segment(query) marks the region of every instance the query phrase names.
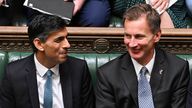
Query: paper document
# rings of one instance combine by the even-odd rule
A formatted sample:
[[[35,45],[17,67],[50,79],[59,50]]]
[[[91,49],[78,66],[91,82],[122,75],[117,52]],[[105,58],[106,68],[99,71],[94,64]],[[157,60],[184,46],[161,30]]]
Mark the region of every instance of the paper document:
[[[6,1],[7,0],[3,0],[2,4],[1,5],[5,7],[9,7],[9,6]]]
[[[56,15],[60,17],[69,21],[71,20],[73,15],[74,3],[72,2],[66,2],[63,0],[25,0],[25,1],[23,5],[38,11],[44,13],[54,15]]]

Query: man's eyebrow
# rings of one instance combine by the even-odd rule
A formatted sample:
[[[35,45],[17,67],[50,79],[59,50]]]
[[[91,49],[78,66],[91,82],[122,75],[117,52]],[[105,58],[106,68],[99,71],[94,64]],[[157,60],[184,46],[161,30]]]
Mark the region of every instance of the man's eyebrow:
[[[126,35],[131,35],[129,33],[125,32],[123,33]]]
[[[143,34],[135,34],[135,36],[146,36]]]

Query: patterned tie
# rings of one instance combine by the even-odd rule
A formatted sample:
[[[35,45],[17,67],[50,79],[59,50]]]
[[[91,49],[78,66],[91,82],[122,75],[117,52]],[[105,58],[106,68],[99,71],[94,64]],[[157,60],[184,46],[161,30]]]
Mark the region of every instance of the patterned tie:
[[[44,108],[52,108],[52,99],[53,101],[52,92],[52,76],[53,72],[50,70],[49,69],[46,73],[47,78],[44,88]]]
[[[151,88],[149,83],[145,75],[148,71],[146,67],[142,67],[141,71],[140,72],[140,78],[138,82],[138,96],[139,108],[154,108],[154,106],[152,96]]]

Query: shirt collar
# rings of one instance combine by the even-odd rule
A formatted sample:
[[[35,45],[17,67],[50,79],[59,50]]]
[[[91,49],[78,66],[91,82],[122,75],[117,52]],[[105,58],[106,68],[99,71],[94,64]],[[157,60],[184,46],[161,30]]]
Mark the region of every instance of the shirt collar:
[[[154,63],[156,54],[156,52],[154,49],[154,53],[152,58],[148,64],[144,66],[148,69],[149,75],[151,75],[151,74]],[[136,60],[131,57],[133,63],[137,76],[138,76],[140,71],[143,66],[144,65],[139,64]]]
[[[49,69],[42,65],[37,59],[36,54],[34,54],[34,59],[37,73],[38,74],[39,74],[42,78],[45,74]],[[59,64],[50,69],[55,75],[59,75]]]

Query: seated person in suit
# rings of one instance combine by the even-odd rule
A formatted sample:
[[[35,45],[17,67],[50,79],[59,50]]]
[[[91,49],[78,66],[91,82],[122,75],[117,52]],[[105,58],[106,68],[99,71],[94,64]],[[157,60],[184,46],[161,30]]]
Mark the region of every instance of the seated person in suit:
[[[186,108],[186,103],[187,90],[189,79],[189,67],[188,62],[182,59],[164,51],[157,46],[161,36],[160,22],[161,22],[159,14],[148,4],[137,4],[127,10],[124,15],[124,43],[126,47],[128,52],[113,60],[107,63],[99,68],[97,73],[96,96],[96,108]]]
[[[107,27],[109,26],[110,14],[110,5],[108,0],[73,0],[73,1],[75,5],[74,12],[74,16],[71,22],[71,25],[74,26],[81,26],[88,27],[86,26],[93,27]]]
[[[95,100],[94,97],[94,93],[90,74],[87,65],[86,61],[71,57],[67,56],[67,50],[70,46],[67,36],[66,24],[64,20],[59,17],[55,16],[47,15],[38,15],[33,19],[29,25],[28,30],[29,40],[34,52],[33,54],[25,58],[9,63],[6,67],[5,74],[0,84],[0,108],[91,108],[95,106],[94,104]]]

